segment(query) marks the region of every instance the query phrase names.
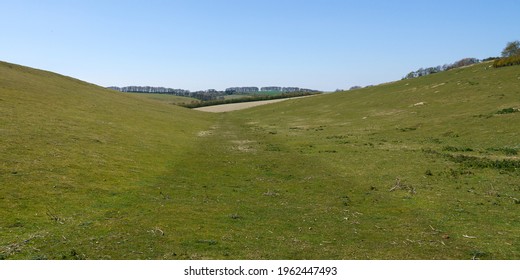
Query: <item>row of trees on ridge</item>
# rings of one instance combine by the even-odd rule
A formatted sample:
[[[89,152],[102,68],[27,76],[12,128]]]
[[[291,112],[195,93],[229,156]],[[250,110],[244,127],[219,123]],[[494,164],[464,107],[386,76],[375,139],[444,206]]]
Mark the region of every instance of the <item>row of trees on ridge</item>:
[[[453,63],[449,64],[440,65],[435,67],[421,68],[415,71],[409,73],[402,79],[409,79],[424,76],[441,72],[470,65],[480,62],[494,60],[493,67],[501,67],[515,65],[520,65],[520,41],[512,41],[514,42],[509,42],[501,53],[502,57],[491,57],[481,60],[474,58],[465,58],[457,61]]]

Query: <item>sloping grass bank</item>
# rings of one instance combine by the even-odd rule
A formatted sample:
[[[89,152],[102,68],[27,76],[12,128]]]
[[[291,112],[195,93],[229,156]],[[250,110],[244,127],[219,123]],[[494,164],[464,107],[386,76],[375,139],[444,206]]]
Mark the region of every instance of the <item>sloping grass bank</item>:
[[[209,114],[121,95],[61,76],[7,64],[0,65],[2,135],[0,149],[2,155],[0,197],[0,257],[8,259],[504,259],[520,259],[520,219],[517,213],[520,206],[519,141],[520,113],[507,108],[519,108],[518,66],[494,69],[487,63],[427,76],[358,90],[299,99],[227,113]]]
[[[307,173],[310,181],[315,180],[315,186],[309,187],[303,182],[291,184],[302,201],[299,206],[311,213],[327,205],[328,210],[314,217],[315,223],[299,223],[294,229],[295,238],[302,241],[313,236],[327,237],[320,241],[304,243],[300,252],[319,251],[334,252],[343,258],[454,259],[518,259],[520,255],[520,220],[517,214],[520,206],[519,132],[520,114],[507,108],[519,108],[520,92],[518,85],[520,70],[518,66],[496,69],[490,68],[491,62],[416,79],[397,82],[369,88],[259,107],[250,110],[230,113],[230,118],[248,128],[249,132],[277,154],[268,161],[288,178],[287,183],[304,176],[289,177],[297,172]],[[297,155],[301,158],[297,162],[281,164],[285,158]],[[279,213],[292,213],[281,207]],[[296,234],[298,229],[313,229]],[[316,195],[316,188],[322,189],[323,193]],[[331,255],[316,253],[326,258],[335,256]]]
[[[80,81],[48,72],[6,63],[0,63],[0,172],[0,258],[87,258],[124,257],[127,253],[104,250],[105,243],[127,242],[131,243],[124,251],[138,250],[139,236],[131,232],[131,237],[111,238],[124,232],[113,225],[117,217],[123,217],[134,232],[151,230],[139,221],[145,214],[138,210],[146,207],[141,204],[142,198],[149,195],[148,184],[169,171],[170,165],[189,150],[198,131],[210,125],[212,121],[208,116],[182,108],[143,99],[111,91]]]

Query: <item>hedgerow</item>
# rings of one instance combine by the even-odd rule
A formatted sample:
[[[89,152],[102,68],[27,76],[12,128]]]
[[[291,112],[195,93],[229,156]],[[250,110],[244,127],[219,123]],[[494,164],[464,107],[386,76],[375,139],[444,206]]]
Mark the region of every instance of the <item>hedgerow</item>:
[[[520,55],[516,55],[518,56],[513,56],[495,60],[493,64],[493,67],[497,68],[502,67],[517,65],[520,65]]]

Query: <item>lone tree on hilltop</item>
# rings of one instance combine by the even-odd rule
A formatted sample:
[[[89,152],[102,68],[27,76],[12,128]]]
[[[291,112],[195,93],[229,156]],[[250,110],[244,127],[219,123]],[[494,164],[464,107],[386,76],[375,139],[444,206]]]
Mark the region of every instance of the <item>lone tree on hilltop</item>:
[[[506,46],[502,52],[502,56],[505,57],[509,57],[513,56],[520,55],[520,41],[516,40],[518,41],[509,42]]]

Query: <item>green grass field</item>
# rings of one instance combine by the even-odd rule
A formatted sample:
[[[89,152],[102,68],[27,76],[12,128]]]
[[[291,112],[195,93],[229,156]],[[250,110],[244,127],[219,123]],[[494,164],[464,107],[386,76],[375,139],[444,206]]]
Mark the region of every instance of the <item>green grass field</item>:
[[[0,63],[0,180],[0,258],[9,259],[520,259],[520,129],[520,66],[493,69],[489,63],[358,90],[316,96],[226,113],[215,114],[192,111],[168,104],[113,92],[79,81],[47,72]]]
[[[285,93],[281,91],[260,91],[258,92],[257,92],[253,95],[279,95]]]
[[[149,99],[168,104],[173,105],[189,104],[195,102],[200,102],[200,100],[194,98],[179,96],[168,94],[160,94],[140,93],[124,93],[133,96]]]
[[[232,95],[227,95],[223,96],[225,100],[232,99],[238,99],[250,97],[250,95],[243,95],[239,94],[236,94]]]

